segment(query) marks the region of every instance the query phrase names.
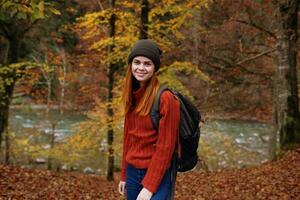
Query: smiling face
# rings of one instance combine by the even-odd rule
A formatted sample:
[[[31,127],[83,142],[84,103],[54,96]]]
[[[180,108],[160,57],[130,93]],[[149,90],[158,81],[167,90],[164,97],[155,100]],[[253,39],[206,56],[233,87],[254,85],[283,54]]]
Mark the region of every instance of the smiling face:
[[[142,56],[138,56],[133,59],[131,67],[133,76],[134,76],[141,86],[145,85],[148,80],[152,77],[155,71],[155,66],[152,60],[151,60],[146,57]]]

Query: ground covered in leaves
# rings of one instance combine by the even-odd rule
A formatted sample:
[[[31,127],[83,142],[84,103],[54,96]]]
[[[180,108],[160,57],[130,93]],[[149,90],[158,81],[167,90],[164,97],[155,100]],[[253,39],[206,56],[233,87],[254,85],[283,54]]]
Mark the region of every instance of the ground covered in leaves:
[[[176,200],[193,200],[228,199],[232,200],[239,199],[243,200],[272,199],[276,199],[285,200],[289,199],[294,200],[300,199],[300,146],[294,150],[285,152],[283,158],[256,167],[241,169],[216,171],[210,172],[194,172],[179,174],[177,183],[176,196]],[[38,170],[24,169],[16,167],[0,165],[0,199],[77,199],[98,199],[109,200],[122,199],[117,192],[117,181],[111,182],[107,182],[104,177],[84,175],[86,174],[68,172],[60,173],[51,172],[46,170]]]

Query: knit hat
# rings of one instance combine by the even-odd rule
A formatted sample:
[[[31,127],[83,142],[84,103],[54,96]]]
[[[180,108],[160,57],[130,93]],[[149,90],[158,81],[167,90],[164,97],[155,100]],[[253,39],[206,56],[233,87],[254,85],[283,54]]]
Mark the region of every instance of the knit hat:
[[[158,46],[154,41],[147,39],[142,39],[135,43],[128,57],[128,64],[131,63],[135,56],[144,56],[150,59],[151,59],[155,66],[155,71],[157,71],[159,69],[160,65],[160,56],[162,52]]]

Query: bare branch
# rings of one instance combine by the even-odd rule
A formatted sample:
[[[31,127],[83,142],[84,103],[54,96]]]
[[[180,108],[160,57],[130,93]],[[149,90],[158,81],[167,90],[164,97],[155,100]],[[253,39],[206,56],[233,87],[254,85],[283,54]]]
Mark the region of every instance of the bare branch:
[[[221,70],[224,68],[224,67],[216,65],[212,63],[210,63],[207,61],[200,59],[199,58],[199,62],[207,65],[216,69]]]
[[[261,31],[266,33],[270,36],[275,39],[277,39],[276,35],[271,32],[272,31],[267,30],[264,28],[252,22],[248,22],[243,20],[234,19],[236,20],[231,20],[233,21],[248,25],[253,27]]]
[[[243,72],[245,72],[249,74],[252,74],[257,75],[267,80],[271,79],[268,74],[264,73],[263,73],[252,71],[245,67],[241,65],[241,64],[246,62],[252,60],[256,59],[262,56],[272,52],[276,50],[274,49],[272,49],[254,56],[243,60],[237,63],[231,63],[227,62],[227,67],[236,67],[240,68]],[[204,60],[199,60],[200,62],[205,64],[216,69],[222,70],[226,69],[226,67],[221,65],[215,65],[212,63],[208,62]],[[222,59],[221,59],[215,56],[214,57],[214,58],[223,62],[226,60]]]
[[[277,50],[275,49],[272,49],[265,51],[258,54],[249,58],[247,58],[236,63],[236,65],[240,65],[244,63],[258,58],[265,55],[273,52]]]
[[[97,2],[101,10],[104,10],[104,8],[100,0],[97,0]]]

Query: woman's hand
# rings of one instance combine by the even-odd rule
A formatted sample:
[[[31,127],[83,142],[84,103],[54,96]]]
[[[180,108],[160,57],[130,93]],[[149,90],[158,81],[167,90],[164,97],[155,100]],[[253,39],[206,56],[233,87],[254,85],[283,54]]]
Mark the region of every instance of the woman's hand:
[[[151,192],[145,188],[143,188],[140,192],[137,198],[137,200],[150,200],[153,194],[151,193],[153,192]]]
[[[121,195],[124,196],[125,194],[125,188],[126,182],[122,181],[120,181],[118,186],[118,190]]]

